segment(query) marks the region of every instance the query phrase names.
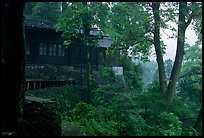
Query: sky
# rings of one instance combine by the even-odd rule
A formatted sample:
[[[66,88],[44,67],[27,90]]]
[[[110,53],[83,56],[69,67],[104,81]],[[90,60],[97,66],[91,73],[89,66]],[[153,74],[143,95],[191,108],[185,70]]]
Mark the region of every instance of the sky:
[[[172,31],[168,29],[164,29],[162,30],[161,31],[161,38],[164,42],[164,43],[166,46],[166,53],[163,58],[164,60],[169,59],[173,60],[174,61],[176,53],[177,41],[177,39],[176,38],[170,39],[169,37],[169,40],[167,35],[171,36],[172,35]],[[195,43],[197,40],[197,36],[195,32],[192,28],[192,25],[191,24],[187,27],[185,35],[186,39],[185,41],[189,44],[191,45],[195,44]],[[153,47],[152,51],[153,51],[152,55],[154,55],[150,57],[150,60],[156,60],[154,47]],[[175,27],[176,29],[176,26],[174,23]]]

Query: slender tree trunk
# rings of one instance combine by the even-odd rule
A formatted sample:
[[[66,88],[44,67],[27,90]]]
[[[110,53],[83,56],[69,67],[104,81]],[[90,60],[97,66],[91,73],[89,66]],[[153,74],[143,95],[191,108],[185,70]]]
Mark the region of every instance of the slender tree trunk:
[[[87,70],[87,76],[88,82],[87,86],[88,94],[88,103],[92,102],[91,101],[92,96],[93,84],[93,70],[92,55],[92,48],[90,44],[88,47],[87,45],[88,57],[88,61],[87,65],[88,63]]]
[[[161,91],[162,93],[165,97],[166,104],[169,105],[171,102],[173,98],[174,94],[176,90],[176,84],[180,74],[181,70],[184,53],[184,52],[185,32],[192,19],[191,14],[187,21],[187,23],[185,20],[187,12],[187,2],[180,2],[179,5],[179,16],[178,31],[177,48],[175,60],[171,73],[171,77],[170,75],[168,86],[166,86],[167,84],[166,80],[165,69],[162,54],[160,43],[160,37],[159,32],[160,24],[159,26],[160,21],[159,10],[159,2],[152,2],[153,13],[155,22],[154,25],[155,26],[154,31],[154,41],[155,49],[157,57],[158,67],[159,75],[159,79]]]
[[[154,44],[157,58],[158,68],[159,75],[160,89],[163,96],[167,95],[166,94],[166,89],[167,83],[166,78],[165,69],[164,65],[162,52],[160,44],[160,18],[159,11],[160,3],[158,2],[152,2],[153,13],[154,17]]]
[[[84,9],[85,7],[87,11],[86,12],[84,15],[83,20],[83,25],[84,35],[84,39],[85,45],[87,49],[87,103],[90,103],[91,99],[91,96],[93,84],[93,79],[92,64],[92,53],[90,41],[90,37],[89,33],[91,28],[90,17],[89,13],[88,12],[87,2],[83,2],[84,6]]]
[[[184,50],[185,34],[186,29],[188,26],[191,20],[190,20],[186,23],[185,21],[186,13],[185,13],[187,9],[187,2],[180,2],[179,5],[179,16],[178,31],[177,48],[175,60],[172,70],[168,85],[167,90],[166,100],[167,104],[170,104],[173,98],[173,96],[176,90],[176,84],[180,74],[182,65],[183,58],[184,54]]]
[[[19,135],[24,135],[23,128],[23,113],[24,91],[24,74],[25,70],[24,65],[24,43],[23,20],[23,15],[24,3],[21,1],[8,1],[6,2],[2,2],[1,10],[2,12],[1,20],[2,28],[1,36],[2,38],[2,91],[2,108],[1,112],[2,118],[2,122],[6,123],[8,128],[2,126],[3,131],[12,131]]]
[[[61,4],[62,12],[60,13],[64,13],[65,12],[67,7],[67,3],[65,2],[61,2]]]
[[[201,108],[198,115],[196,119],[196,121],[194,125],[194,127],[198,132],[200,129],[202,134],[202,127],[201,129],[202,125],[202,108]]]

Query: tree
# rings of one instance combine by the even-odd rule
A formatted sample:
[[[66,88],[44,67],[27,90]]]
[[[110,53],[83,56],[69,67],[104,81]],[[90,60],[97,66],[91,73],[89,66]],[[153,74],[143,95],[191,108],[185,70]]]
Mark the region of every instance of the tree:
[[[166,86],[167,84],[166,79],[165,70],[162,54],[162,50],[160,44],[160,20],[159,9],[160,3],[158,2],[153,2],[152,5],[153,12],[154,18],[154,42],[155,48],[157,59],[159,73],[159,77],[160,89],[163,96],[167,95],[166,94]]]
[[[25,9],[24,14],[25,12],[25,17],[37,19],[46,20],[50,21],[55,23],[59,16],[60,16],[61,12],[60,8],[61,4],[60,2],[26,2],[25,5]]]
[[[166,100],[167,105],[169,105],[171,102],[176,89],[176,83],[179,77],[182,65],[183,58],[184,54],[185,31],[189,24],[191,23],[192,19],[199,15],[196,14],[196,10],[201,10],[199,6],[201,4],[199,3],[194,3],[180,2],[179,5],[179,12],[178,27],[178,31],[177,48],[175,60],[171,73],[168,84],[167,86],[167,82],[164,67],[162,55],[161,50],[161,46],[159,46],[159,38],[160,40],[159,32],[160,22],[161,24],[159,17],[159,3],[154,3],[153,1],[152,5],[154,17],[154,24],[155,28],[154,33],[154,38],[155,49],[157,56],[157,60],[159,68],[158,67],[160,84],[161,91],[164,96]],[[197,9],[195,8],[196,6],[197,8]]]
[[[192,11],[190,14],[188,10],[187,2],[180,2],[179,5],[179,14],[178,27],[178,31],[177,48],[176,55],[174,64],[172,70],[168,85],[166,99],[167,103],[170,103],[172,100],[173,96],[175,92],[176,87],[176,83],[179,77],[182,65],[183,58],[184,54],[184,50],[185,34],[186,29],[191,22],[193,17],[194,17],[194,12],[196,11]],[[186,20],[187,18],[187,22]]]
[[[171,74],[171,72],[173,65],[173,61],[170,59],[168,59],[164,61],[165,73],[167,77],[168,80]],[[158,68],[154,74],[154,80],[159,80],[159,77]]]
[[[198,45],[192,45],[194,46],[187,45],[185,49],[186,53],[184,56],[184,62],[181,72],[181,76],[179,77],[178,86],[179,93],[177,94],[183,98],[184,102],[192,102],[194,103],[193,108],[199,109],[201,105],[202,99],[202,48]],[[186,85],[187,84],[189,85]]]
[[[126,56],[126,57],[129,56],[133,59],[137,59],[147,61],[150,53],[150,49],[153,41],[152,40],[150,33],[151,32],[150,19],[147,11],[145,11],[143,7],[145,3],[131,2],[113,2],[110,9],[109,14],[109,19],[108,19],[106,31],[114,41],[111,47],[111,49],[118,51],[122,54]],[[128,48],[132,52],[128,53]]]
[[[194,125],[194,128],[199,131],[200,131],[201,137],[202,135],[202,106],[201,108],[196,119],[196,121]]]
[[[92,61],[92,51],[94,46],[96,46],[97,38],[91,38],[89,34],[91,29],[95,27],[99,29],[103,29],[104,25],[105,25],[107,9],[107,3],[97,2],[79,2],[75,3],[73,2],[71,3],[67,3],[67,10],[61,15],[56,26],[57,31],[63,31],[63,36],[64,38],[69,40],[74,37],[78,39],[83,43],[82,45],[86,48],[87,54],[87,85],[88,101],[87,101],[89,104],[92,96],[93,83],[93,79],[92,66],[93,66]],[[82,33],[77,33],[81,31],[82,29]],[[100,38],[100,36],[97,37]]]
[[[1,12],[2,10],[1,22],[2,26],[2,30],[1,34],[2,38],[2,106],[2,113],[1,111],[2,119],[2,127],[3,131],[15,132],[18,136],[26,134],[23,130],[23,113],[24,91],[24,71],[25,73],[24,64],[24,45],[23,18],[23,14],[24,4],[21,0],[20,2],[7,1],[1,3],[2,5]],[[7,128],[6,125],[4,125],[7,124]]]

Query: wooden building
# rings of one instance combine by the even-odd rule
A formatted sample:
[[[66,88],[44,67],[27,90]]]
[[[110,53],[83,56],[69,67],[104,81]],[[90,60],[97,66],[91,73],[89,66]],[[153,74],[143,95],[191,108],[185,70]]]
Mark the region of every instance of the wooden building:
[[[77,40],[73,40],[69,46],[64,46],[63,43],[64,41],[62,37],[60,32],[56,32],[54,28],[54,24],[44,21],[30,19],[26,19],[24,24],[25,26],[26,54],[26,63],[39,64],[51,64],[75,66],[79,66],[80,64],[85,65],[86,65],[86,48],[82,45]],[[102,38],[104,39],[99,39],[99,41],[98,46],[93,48],[93,65],[97,66],[106,64],[105,63],[105,51],[110,44],[111,39],[107,38]],[[94,29],[90,31],[90,35],[93,36],[98,35],[99,32]]]
[[[25,66],[26,90],[33,89],[39,89],[41,88],[65,85],[75,83],[81,83],[86,70],[87,57],[86,48],[78,40],[74,39],[72,40],[70,45],[66,46],[64,45],[64,41],[62,37],[60,32],[56,32],[54,28],[54,24],[49,22],[31,19],[26,19],[24,23],[25,33]],[[98,46],[92,48],[93,61],[93,69],[98,69],[99,66],[105,66],[105,50],[111,45],[109,44],[113,41],[109,38],[105,37],[98,40]],[[94,29],[90,31],[90,36],[96,36],[99,34],[99,30]]]

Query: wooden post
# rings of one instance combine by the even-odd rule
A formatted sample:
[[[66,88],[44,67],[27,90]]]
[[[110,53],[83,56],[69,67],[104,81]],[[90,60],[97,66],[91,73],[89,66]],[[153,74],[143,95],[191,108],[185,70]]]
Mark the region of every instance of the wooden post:
[[[41,89],[41,82],[43,81],[39,81],[39,89]]]
[[[27,90],[30,90],[29,87],[30,84],[28,80],[26,83],[27,83]]]
[[[33,81],[33,88],[35,91],[36,87],[36,83],[37,82]]]

